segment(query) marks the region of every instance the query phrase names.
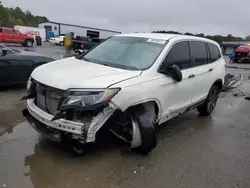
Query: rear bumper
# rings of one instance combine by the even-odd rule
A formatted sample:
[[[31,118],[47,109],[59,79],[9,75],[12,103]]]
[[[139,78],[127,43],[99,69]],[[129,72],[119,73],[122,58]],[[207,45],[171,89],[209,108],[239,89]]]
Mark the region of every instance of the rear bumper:
[[[84,123],[81,123],[64,119],[59,119],[52,121],[52,120],[54,116],[51,115],[38,108],[34,102],[34,99],[28,99],[27,102],[27,109],[23,110],[23,114],[33,128],[43,135],[49,138],[53,141],[59,141],[62,133],[72,133],[72,135],[74,135],[78,137],[83,137],[84,135],[84,142],[94,142],[96,137],[96,134],[98,131],[115,111],[116,110],[112,108],[108,106],[108,107],[104,108],[102,112],[101,112],[91,120],[88,125],[88,129],[86,130]]]
[[[250,57],[248,56],[244,56],[246,57],[234,57],[234,60],[241,61],[250,61]]]
[[[51,40],[49,40],[49,42],[55,44],[59,44],[59,41]]]

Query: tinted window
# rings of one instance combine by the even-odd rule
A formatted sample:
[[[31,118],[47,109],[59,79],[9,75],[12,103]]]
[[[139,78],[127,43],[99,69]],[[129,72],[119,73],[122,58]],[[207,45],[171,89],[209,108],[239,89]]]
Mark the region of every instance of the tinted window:
[[[210,53],[210,62],[213,62],[219,59],[221,56],[220,52],[217,46],[210,44],[208,44],[209,49]]]
[[[181,69],[189,68],[190,66],[190,61],[191,63],[190,56],[190,51],[189,42],[180,42],[176,44],[171,48],[171,49],[168,54],[166,60],[169,65],[175,64],[176,65]]]
[[[2,28],[0,28],[0,33],[2,33]]]
[[[208,62],[207,55],[207,51],[206,44],[202,42],[191,42],[191,53],[193,58],[192,60],[192,64],[191,62],[192,67],[201,65],[209,63]]]

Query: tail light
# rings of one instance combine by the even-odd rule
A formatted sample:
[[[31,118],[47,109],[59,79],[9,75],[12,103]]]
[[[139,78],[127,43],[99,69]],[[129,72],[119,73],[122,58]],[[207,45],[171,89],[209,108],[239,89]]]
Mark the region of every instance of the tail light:
[[[84,45],[82,44],[79,46],[82,48],[84,48]]]

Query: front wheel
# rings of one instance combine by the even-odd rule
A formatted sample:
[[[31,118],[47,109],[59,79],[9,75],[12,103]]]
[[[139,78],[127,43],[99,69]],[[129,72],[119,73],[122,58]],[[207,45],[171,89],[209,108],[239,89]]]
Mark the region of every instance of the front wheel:
[[[59,44],[61,46],[65,45],[64,44],[62,40]]]
[[[130,149],[135,151],[144,155],[147,154],[153,150],[157,144],[154,125],[152,121],[148,118],[151,116],[147,113],[150,113],[142,106],[137,106],[139,107],[135,107],[131,113],[131,129],[129,130],[131,141],[129,145]]]
[[[213,85],[210,90],[206,100],[204,104],[203,105],[198,107],[197,109],[200,114],[200,115],[205,116],[207,116],[211,114],[215,107],[217,102],[218,96],[220,92],[220,90],[218,86],[217,85]]]
[[[35,41],[30,40],[26,40],[25,42],[25,46],[30,47],[32,47],[34,42]]]

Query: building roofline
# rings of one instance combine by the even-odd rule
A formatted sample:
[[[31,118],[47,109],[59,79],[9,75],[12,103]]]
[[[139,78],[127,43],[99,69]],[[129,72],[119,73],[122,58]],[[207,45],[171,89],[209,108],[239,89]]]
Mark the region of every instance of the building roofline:
[[[103,31],[112,32],[120,34],[122,32],[110,30],[104,29],[95,28],[91,27],[83,26],[71,24],[68,24],[59,22],[47,21],[48,22],[44,22],[40,24],[46,23],[50,23],[54,24],[63,25],[75,27],[83,28],[97,30]]]

